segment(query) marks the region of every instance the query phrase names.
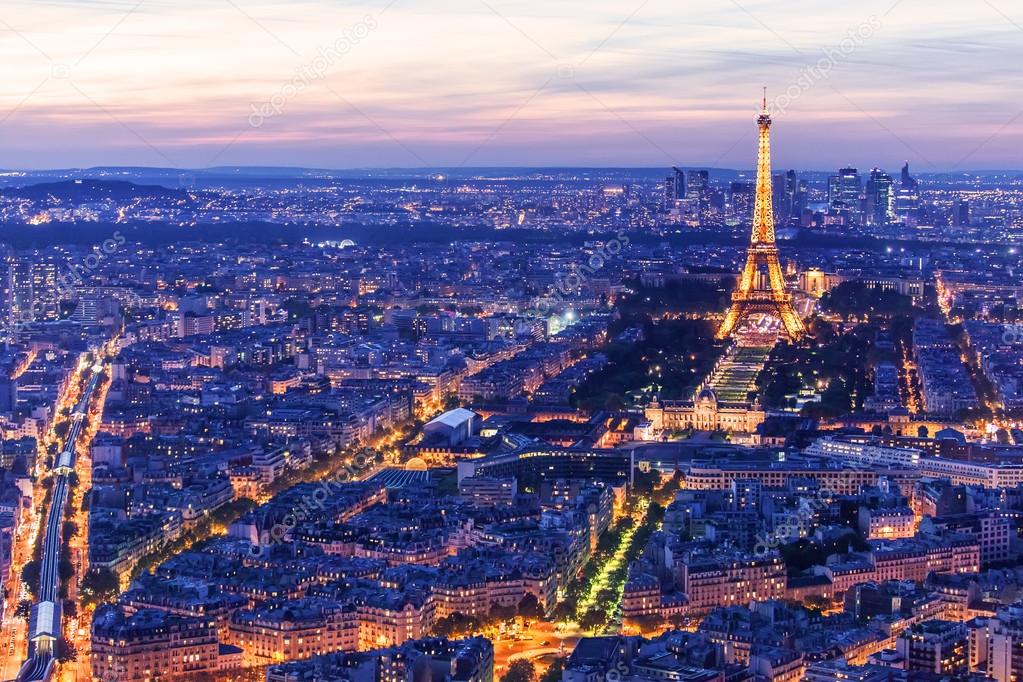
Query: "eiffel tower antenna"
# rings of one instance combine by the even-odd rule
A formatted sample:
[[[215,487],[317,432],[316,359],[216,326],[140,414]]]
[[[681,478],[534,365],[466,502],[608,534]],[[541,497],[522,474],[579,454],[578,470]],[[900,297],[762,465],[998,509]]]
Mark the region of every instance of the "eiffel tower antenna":
[[[754,313],[770,313],[781,319],[786,335],[795,341],[806,333],[805,327],[792,304],[792,297],[786,290],[784,277],[781,270],[776,242],[773,209],[772,176],[770,145],[770,129],[772,121],[767,105],[766,86],[763,97],[763,109],[758,117],[759,139],[755,203],[750,245],[748,249],[746,263],[737,287],[732,296],[732,304],[717,333],[718,340],[731,336],[740,321]],[[766,277],[760,277],[761,270],[766,270]]]

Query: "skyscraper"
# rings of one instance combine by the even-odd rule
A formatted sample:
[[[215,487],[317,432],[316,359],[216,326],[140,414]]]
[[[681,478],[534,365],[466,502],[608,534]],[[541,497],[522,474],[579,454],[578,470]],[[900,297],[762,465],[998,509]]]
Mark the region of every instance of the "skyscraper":
[[[664,200],[665,208],[670,209],[674,207],[676,202],[686,198],[686,184],[684,171],[676,167],[672,167],[672,174],[665,179]]]
[[[3,257],[0,266],[0,276],[4,277],[1,287],[4,298],[3,307],[6,321],[14,324],[45,320],[55,320],[59,318],[60,293],[59,268],[57,260],[52,257],[35,257],[29,254],[18,255],[8,251]]]
[[[37,320],[54,320],[60,317],[60,283],[59,279],[60,271],[58,262],[53,256],[35,260],[32,264],[31,274],[32,280],[33,306]]]
[[[919,188],[918,181],[910,175],[908,160],[902,170],[900,183],[896,191],[895,208],[895,213],[899,220],[909,225],[917,224],[920,205]]]
[[[780,174],[774,176],[772,185],[773,187],[773,205],[775,221],[778,225],[784,226],[788,223],[791,207],[791,196],[788,191],[788,180],[786,175]]]
[[[912,186],[913,189],[917,189],[918,183],[910,174],[909,163],[907,160],[901,171],[901,184],[903,187]]]
[[[956,226],[970,226],[970,205],[968,200],[964,199],[957,199],[954,205],[953,212],[953,221]]]
[[[32,285],[32,262],[16,255],[12,257],[8,274],[10,281],[9,287],[10,295],[10,303],[9,308],[11,321],[16,323],[21,322],[29,322],[35,320],[34,309],[34,299]]]
[[[839,170],[838,174],[830,177],[828,182],[829,210],[833,214],[841,216],[847,224],[862,224],[862,213],[861,198],[863,191],[863,185],[861,177],[856,168],[848,167]]]
[[[0,323],[6,323],[12,321],[12,315],[13,293],[12,289],[13,279],[13,274],[15,259],[13,250],[8,244],[0,244]]]
[[[895,222],[895,199],[893,189],[893,179],[881,169],[875,168],[871,172],[867,183],[866,196],[866,216],[868,225],[877,226],[887,225]]]
[[[695,204],[701,223],[705,220],[709,213],[711,201],[711,191],[709,177],[709,171],[705,170],[693,170],[688,172],[688,185],[686,194],[686,198]]]
[[[784,192],[786,203],[786,210],[784,216],[785,220],[790,223],[801,214],[801,210],[797,204],[797,199],[799,191],[799,184],[797,175],[795,170],[788,170],[785,175],[784,182]]]
[[[792,199],[792,210],[791,215],[796,221],[801,223],[802,218],[808,207],[809,198],[807,184],[805,180],[799,180],[794,171],[789,171],[795,182],[795,188]]]
[[[747,224],[752,221],[755,199],[756,195],[754,183],[743,181],[737,181],[730,184],[730,197],[729,202],[731,219],[736,224]]]

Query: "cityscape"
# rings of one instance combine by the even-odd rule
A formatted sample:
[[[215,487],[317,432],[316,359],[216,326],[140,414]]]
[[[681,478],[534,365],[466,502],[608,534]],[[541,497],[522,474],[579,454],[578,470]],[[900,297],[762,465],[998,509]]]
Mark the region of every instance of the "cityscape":
[[[108,111],[111,128],[158,158],[139,164],[105,133],[61,142],[62,103],[31,93],[1,121],[13,158],[0,183],[0,682],[1001,682],[1023,681],[1023,175],[1016,118],[971,142],[973,111],[961,106],[961,133],[940,129],[928,146],[874,138],[852,139],[872,113],[850,106],[840,150],[867,163],[830,163],[834,151],[806,141],[795,109],[832,86],[818,65],[791,82],[730,81],[745,104],[716,108],[705,139],[638,163],[620,148],[622,164],[580,165],[579,149],[600,145],[583,120],[564,134],[564,164],[549,164],[546,135],[506,138],[511,158],[485,148],[463,164],[390,163],[383,148],[414,144],[374,123],[350,150],[363,164],[324,166],[299,138],[289,158],[285,131],[259,164],[242,133],[220,152],[223,163],[177,164],[157,147],[189,150],[136,125],[153,101],[145,91]],[[195,19],[194,8],[143,7],[140,0],[86,52],[130,54],[118,40],[134,40],[170,17]],[[249,124],[260,133],[291,115],[312,132],[322,124],[293,100],[325,78],[314,65],[295,73],[311,82],[251,108]],[[386,30],[392,4],[371,8],[320,57],[331,67]],[[518,41],[550,56],[567,42],[484,0],[482,9]],[[0,33],[52,61],[33,7],[20,1]],[[829,56],[837,69],[905,9],[900,1],[879,10]],[[290,50],[291,30],[229,0],[226,11]],[[644,21],[645,1],[589,53],[642,50],[618,34]],[[448,136],[425,101],[407,127],[426,140]],[[54,138],[32,138],[22,107],[48,107]],[[934,164],[944,135],[972,148],[959,166]],[[751,6],[733,5],[767,37],[787,43]],[[663,139],[618,117],[639,143],[660,149]],[[47,76],[79,89],[80,61]],[[320,1],[295,12],[297,25],[319,23]],[[727,129],[737,144],[705,153]],[[18,156],[36,144],[45,165]],[[78,163],[107,149],[108,165]],[[819,153],[815,166],[790,161]]]

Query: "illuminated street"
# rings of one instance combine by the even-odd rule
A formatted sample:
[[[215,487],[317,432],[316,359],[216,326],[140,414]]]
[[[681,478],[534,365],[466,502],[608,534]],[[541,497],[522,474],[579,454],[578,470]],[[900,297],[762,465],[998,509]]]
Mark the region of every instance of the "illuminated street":
[[[26,682],[48,679],[55,662],[56,653],[54,649],[56,642],[64,636],[64,627],[57,604],[60,598],[60,578],[58,569],[64,513],[71,491],[70,475],[76,465],[77,449],[89,445],[79,439],[87,436],[86,421],[90,415],[94,420],[102,410],[102,403],[95,410],[92,400],[103,377],[101,364],[94,366],[80,362],[79,369],[80,376],[75,378],[72,383],[87,382],[80,398],[76,402],[70,414],[67,435],[53,470],[52,482],[53,490],[42,540],[42,557],[39,588],[35,590],[37,607],[33,611],[35,635],[29,649],[29,657],[18,673],[18,679]],[[66,641],[75,642],[78,638],[75,631]]]
[[[610,583],[610,576],[622,569],[633,547],[633,539],[646,515],[650,503],[649,499],[644,498],[637,500],[630,515],[633,522],[622,535],[618,545],[609,560],[599,567],[598,572],[589,580],[588,587],[576,608],[576,616],[581,619],[596,604],[598,593],[609,588],[618,592],[620,598],[621,584],[615,585]],[[612,607],[607,613],[613,613],[616,609]]]

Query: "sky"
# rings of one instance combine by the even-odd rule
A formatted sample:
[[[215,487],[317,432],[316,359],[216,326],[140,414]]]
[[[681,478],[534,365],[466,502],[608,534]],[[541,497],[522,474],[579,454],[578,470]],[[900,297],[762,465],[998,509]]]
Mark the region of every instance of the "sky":
[[[917,171],[1023,168],[1023,5],[1016,0],[615,0],[95,0],[5,0],[0,6],[0,168],[29,169],[130,165],[200,168],[229,165],[281,165],[325,168],[503,166],[753,167],[755,158],[755,111],[765,85],[774,117],[774,166],[825,170],[848,164],[897,170],[907,159]]]

